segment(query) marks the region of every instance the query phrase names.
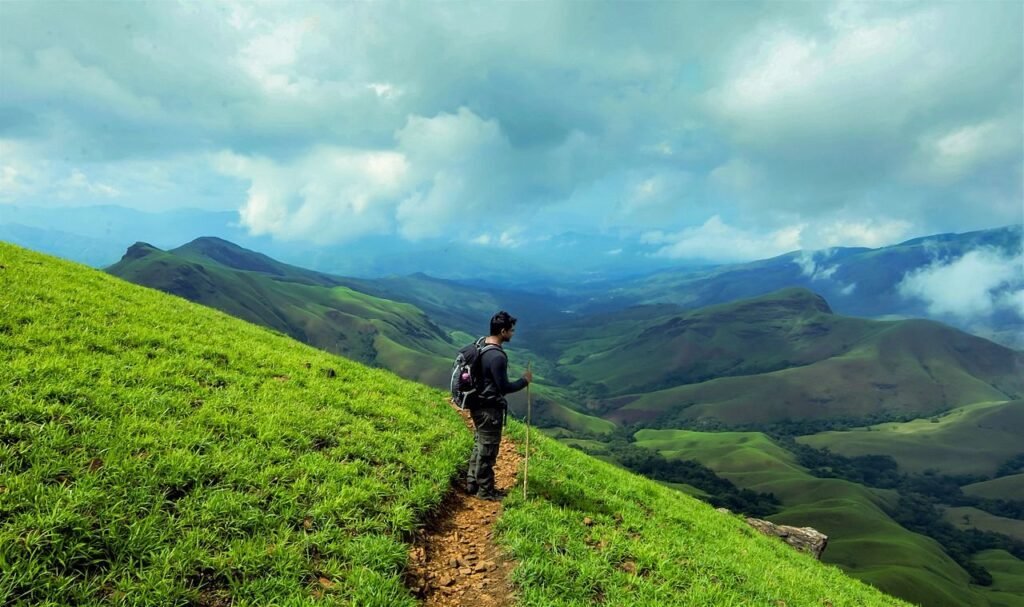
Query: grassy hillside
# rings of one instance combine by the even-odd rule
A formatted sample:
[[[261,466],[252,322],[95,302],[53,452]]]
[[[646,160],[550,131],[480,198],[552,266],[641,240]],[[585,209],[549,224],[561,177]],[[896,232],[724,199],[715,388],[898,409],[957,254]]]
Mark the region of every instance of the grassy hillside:
[[[865,336],[840,354],[810,364],[741,377],[724,377],[663,390],[608,399],[606,404],[611,420],[632,422],[714,420],[730,425],[764,424],[794,420],[867,419],[876,416],[929,416],[972,403],[1020,398],[1024,391],[1024,377],[1018,373],[1024,362],[1024,354],[930,321],[875,322],[863,320]],[[756,341],[749,346],[757,349]]]
[[[598,319],[588,319],[570,327],[550,330],[562,336],[551,341],[561,347],[560,360],[562,370],[583,382],[600,384],[609,395],[644,392],[698,382],[717,377],[751,375],[812,363],[848,351],[850,345],[883,328],[860,320],[834,316],[823,298],[803,289],[787,289],[767,296],[706,308],[690,313],[668,312],[662,307],[639,309]],[[640,316],[646,309],[650,316]]]
[[[525,501],[518,490],[508,496],[498,539],[520,563],[512,577],[520,587],[519,605],[543,606],[628,605],[849,605],[904,604],[842,576],[837,568],[825,566],[773,539],[762,537],[736,517],[719,514],[710,507],[679,492],[628,473],[544,437],[532,436],[529,485],[531,498]],[[523,427],[515,423],[511,432],[522,441]]]
[[[61,604],[218,605],[231,597],[237,605],[301,604],[322,593],[333,604],[394,605],[413,604],[400,579],[406,556],[405,539],[425,513],[437,504],[470,445],[470,438],[438,392],[328,354],[221,313],[78,266],[0,244],[0,402],[0,602],[7,604]]]
[[[981,553],[978,557],[978,561],[991,572],[995,582],[992,589],[986,593],[990,598],[992,607],[1024,607],[1024,563],[1003,550],[992,550]]]
[[[640,430],[635,437],[638,445],[657,450],[668,458],[699,461],[739,486],[761,492],[771,492],[782,501],[784,509],[769,519],[784,524],[813,527],[831,536],[822,560],[841,566],[855,576],[897,595],[924,605],[986,605],[982,597],[967,585],[967,573],[946,555],[934,540],[906,530],[890,518],[886,510],[894,496],[892,492],[875,490],[842,480],[817,478],[795,462],[795,457],[760,432],[722,432],[710,433],[676,430]]]
[[[87,269],[0,243],[0,399],[0,601],[14,605],[410,605],[414,602],[401,583],[409,534],[439,500],[469,449],[471,439],[439,392],[328,354],[212,310]],[[520,563],[514,573],[519,605],[751,605],[904,605],[798,552],[691,498],[582,455],[541,436],[531,437],[530,498],[509,497],[498,538]],[[514,423],[510,431],[522,439],[523,427]]]
[[[977,508],[967,507],[951,507],[944,510],[943,515],[946,520],[960,529],[975,529],[999,533],[1024,542],[1024,521],[1017,520],[993,515]]]
[[[964,493],[981,497],[993,499],[1019,500],[1024,501],[1024,473],[1020,473],[982,482],[972,484],[963,487]]]
[[[363,362],[390,369],[407,378],[438,386],[446,383],[455,346],[445,332],[430,321],[422,311],[411,305],[379,298],[341,285],[342,279],[280,263],[268,257],[215,238],[202,238],[170,251],[162,251],[140,242],[132,246],[121,261],[107,269],[110,273],[135,283],[159,289],[223,311],[246,320],[272,328],[313,346]]]
[[[928,419],[919,419],[904,423],[888,423],[842,432],[826,432],[799,438],[800,442],[848,456],[874,454],[889,455],[895,459],[903,471],[919,473],[929,469],[952,475],[973,474],[987,476],[993,475],[1001,463],[1024,451],[1024,400],[983,402],[958,408],[944,415]]]
[[[140,242],[131,246],[121,261],[106,270],[126,280],[172,293],[284,333],[316,347],[389,370],[404,377],[439,387],[447,385],[451,362],[458,348],[486,332],[492,313],[504,307],[543,317],[557,313],[548,298],[531,294],[475,289],[461,284],[420,275],[372,280],[341,278],[292,266],[217,238],[201,238],[168,252]],[[556,368],[517,341],[512,356],[510,373],[522,372],[522,360],[531,361],[539,382],[535,385],[541,417],[548,423],[584,432],[603,433],[615,424],[577,411],[564,389],[550,384],[546,379]],[[523,398],[514,398],[511,406],[521,415],[526,415]],[[522,334],[528,343],[536,318],[532,317]],[[433,323],[439,317],[445,329]]]

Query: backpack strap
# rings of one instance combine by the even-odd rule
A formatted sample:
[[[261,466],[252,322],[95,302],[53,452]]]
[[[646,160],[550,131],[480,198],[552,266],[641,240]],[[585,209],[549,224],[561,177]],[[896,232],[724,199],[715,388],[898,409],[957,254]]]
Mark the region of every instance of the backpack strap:
[[[486,344],[481,347],[478,347],[478,358],[482,361],[482,357],[485,352],[492,350],[498,350],[502,352],[507,358],[507,354],[505,354],[504,350],[500,346],[493,344]]]

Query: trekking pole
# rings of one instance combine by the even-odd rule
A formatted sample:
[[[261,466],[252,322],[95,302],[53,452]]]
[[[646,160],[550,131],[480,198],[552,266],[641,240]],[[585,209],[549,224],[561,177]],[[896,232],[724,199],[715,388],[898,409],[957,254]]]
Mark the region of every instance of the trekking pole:
[[[527,495],[528,475],[529,455],[530,451],[529,442],[529,432],[531,416],[531,403],[530,382],[527,385],[527,404],[526,427],[525,454],[524,474],[523,497],[525,501]],[[530,371],[531,362],[529,360],[527,366],[527,371]]]

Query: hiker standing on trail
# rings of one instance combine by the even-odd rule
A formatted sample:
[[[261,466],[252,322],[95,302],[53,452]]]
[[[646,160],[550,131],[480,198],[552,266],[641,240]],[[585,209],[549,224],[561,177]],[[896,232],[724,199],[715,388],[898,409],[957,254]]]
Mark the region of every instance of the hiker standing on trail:
[[[495,489],[494,466],[498,455],[505,414],[508,406],[505,395],[522,390],[532,381],[532,373],[528,370],[516,382],[509,382],[507,374],[507,356],[503,349],[503,344],[511,340],[515,332],[516,318],[501,310],[490,320],[490,334],[485,339],[480,351],[482,375],[481,389],[469,402],[470,413],[475,427],[475,441],[467,472],[467,492],[485,500],[500,500],[503,495]]]

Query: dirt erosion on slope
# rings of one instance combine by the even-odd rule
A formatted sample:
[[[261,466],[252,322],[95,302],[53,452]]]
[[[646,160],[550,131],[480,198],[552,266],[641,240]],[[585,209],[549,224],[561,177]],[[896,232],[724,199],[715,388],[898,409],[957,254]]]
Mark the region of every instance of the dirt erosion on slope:
[[[507,580],[514,563],[503,556],[493,540],[493,527],[502,510],[500,502],[486,501],[466,494],[462,485],[452,489],[427,524],[418,534],[409,555],[409,568],[406,574],[406,581],[413,594],[422,599],[426,607],[452,607],[462,605],[489,607],[507,606],[513,604],[511,588]],[[511,440],[503,436],[495,471],[497,488],[502,491],[522,490],[515,484],[521,458]],[[468,413],[463,412],[464,421],[472,428]]]

